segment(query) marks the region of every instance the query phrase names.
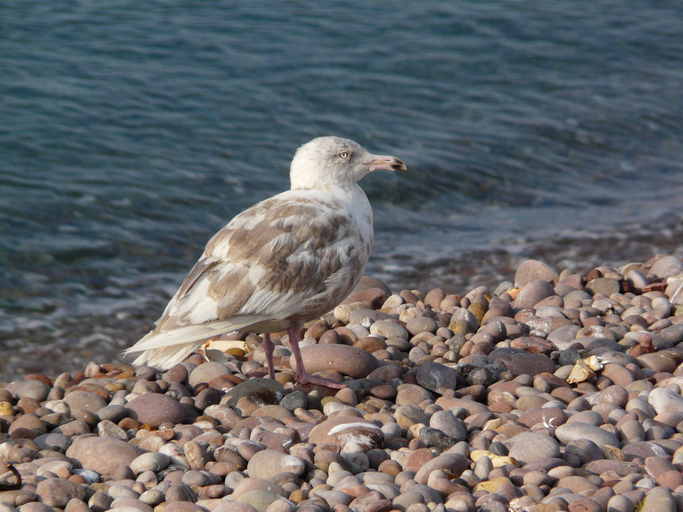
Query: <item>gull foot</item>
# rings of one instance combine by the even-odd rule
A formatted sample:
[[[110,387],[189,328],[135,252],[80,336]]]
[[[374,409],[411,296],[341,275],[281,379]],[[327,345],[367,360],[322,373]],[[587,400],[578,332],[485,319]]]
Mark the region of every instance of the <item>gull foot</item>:
[[[329,379],[313,375],[306,373],[299,375],[297,375],[296,380],[298,383],[303,385],[307,384],[311,384],[325,387],[333,389],[341,389],[346,387],[343,383],[339,383]]]

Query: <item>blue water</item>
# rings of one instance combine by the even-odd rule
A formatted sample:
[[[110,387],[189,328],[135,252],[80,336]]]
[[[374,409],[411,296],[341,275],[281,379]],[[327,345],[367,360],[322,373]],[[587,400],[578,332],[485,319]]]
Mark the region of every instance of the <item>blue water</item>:
[[[0,348],[22,346],[27,329],[38,330],[43,340],[75,339],[98,330],[98,320],[124,307],[146,308],[135,325],[143,330],[192,264],[209,236],[242,208],[288,187],[288,164],[295,147],[316,136],[330,133],[353,138],[373,151],[396,154],[410,165],[407,175],[374,174],[363,183],[376,210],[377,249],[370,270],[390,281],[400,267],[473,249],[488,249],[520,237],[553,237],[557,232],[621,228],[625,224],[680,217],[683,191],[683,6],[677,1],[522,2],[497,0],[398,2],[333,1],[251,2],[112,1],[106,2],[52,0],[48,2],[4,2],[0,12]],[[78,332],[59,323],[70,320],[82,327]]]

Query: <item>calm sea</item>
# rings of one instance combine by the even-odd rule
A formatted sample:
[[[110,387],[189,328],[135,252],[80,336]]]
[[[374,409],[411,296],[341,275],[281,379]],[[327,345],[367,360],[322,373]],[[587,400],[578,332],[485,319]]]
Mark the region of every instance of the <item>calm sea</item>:
[[[416,266],[433,270],[444,279],[457,272],[447,262],[511,249],[520,256],[538,240],[554,241],[560,235],[588,247],[604,233],[628,238],[631,228],[652,233],[652,251],[681,224],[683,199],[683,6],[679,0],[565,2],[496,0],[396,2],[339,1],[235,2],[52,0],[48,2],[4,2],[0,7],[0,356],[0,375],[76,364],[81,358],[109,358],[147,329],[211,235],[242,208],[288,187],[288,165],[295,147],[318,135],[335,134],[353,138],[373,151],[400,155],[412,169],[407,175],[377,174],[364,183],[376,211],[377,250],[369,271],[397,286],[422,286]]]

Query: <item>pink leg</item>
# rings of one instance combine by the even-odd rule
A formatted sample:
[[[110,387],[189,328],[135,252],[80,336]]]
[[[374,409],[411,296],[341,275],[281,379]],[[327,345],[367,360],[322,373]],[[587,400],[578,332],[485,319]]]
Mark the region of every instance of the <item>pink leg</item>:
[[[289,340],[291,349],[296,361],[296,379],[299,384],[313,384],[335,389],[340,389],[346,386],[331,380],[316,376],[306,373],[299,346],[299,328],[296,327],[288,329]]]
[[[273,356],[274,346],[272,342],[270,337],[270,333],[264,333],[263,336],[264,343],[264,347],[267,363],[269,373],[269,377],[274,380],[275,378],[275,374]]]

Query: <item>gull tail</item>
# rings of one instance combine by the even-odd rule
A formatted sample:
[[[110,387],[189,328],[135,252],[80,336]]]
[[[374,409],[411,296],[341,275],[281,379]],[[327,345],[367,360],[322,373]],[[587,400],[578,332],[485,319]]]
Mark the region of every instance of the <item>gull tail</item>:
[[[124,351],[124,354],[141,353],[133,362],[134,365],[147,365],[163,370],[169,369],[182,361],[206,341],[214,337],[230,332],[244,329],[260,321],[263,318],[255,315],[237,317],[228,320],[177,328],[166,331],[152,331],[142,338],[135,344]]]

